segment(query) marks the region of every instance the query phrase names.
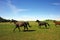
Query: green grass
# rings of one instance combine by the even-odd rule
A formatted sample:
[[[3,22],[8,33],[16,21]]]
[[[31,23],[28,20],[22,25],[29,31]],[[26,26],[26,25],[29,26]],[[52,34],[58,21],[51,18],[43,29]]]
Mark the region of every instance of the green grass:
[[[28,29],[31,30],[36,30],[34,31],[29,31],[25,32],[23,31],[23,27],[21,27],[21,31],[19,32],[17,28],[15,32],[13,32],[13,30],[15,26],[13,23],[0,23],[0,40],[60,40],[60,26],[55,27],[54,23],[52,21],[48,21],[48,22],[50,25],[50,27],[48,26],[49,29],[46,29],[43,25],[40,29],[37,23],[35,22],[29,22],[32,27]]]

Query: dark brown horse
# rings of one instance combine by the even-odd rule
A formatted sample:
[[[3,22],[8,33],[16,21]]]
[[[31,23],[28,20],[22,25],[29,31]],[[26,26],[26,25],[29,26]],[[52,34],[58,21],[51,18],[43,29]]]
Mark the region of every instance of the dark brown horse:
[[[38,24],[40,27],[40,29],[43,24],[47,29],[47,25],[50,26],[47,22],[43,22],[38,20],[35,21],[39,23]]]
[[[60,21],[54,21],[56,20],[52,21],[55,23],[55,26],[60,25]]]
[[[29,24],[29,22],[23,22],[13,21],[16,27],[15,27],[13,31],[15,31],[16,28],[18,28],[20,32],[20,27],[24,27],[24,31],[26,28],[28,31],[28,26],[31,27]]]

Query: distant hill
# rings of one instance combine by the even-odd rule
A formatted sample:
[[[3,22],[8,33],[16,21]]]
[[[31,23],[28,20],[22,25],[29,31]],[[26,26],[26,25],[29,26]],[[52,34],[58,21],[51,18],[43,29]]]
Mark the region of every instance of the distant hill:
[[[1,16],[0,18],[0,22],[10,22],[10,20],[2,18]]]
[[[0,22],[9,22],[13,21],[11,22],[15,21],[17,21],[13,19],[11,20],[2,18],[1,16],[0,18]]]

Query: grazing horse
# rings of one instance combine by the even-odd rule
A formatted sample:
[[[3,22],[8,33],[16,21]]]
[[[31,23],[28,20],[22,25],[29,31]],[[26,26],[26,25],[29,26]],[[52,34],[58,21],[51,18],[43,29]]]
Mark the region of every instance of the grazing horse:
[[[31,27],[29,24],[29,22],[23,22],[13,21],[16,27],[15,27],[13,31],[15,31],[16,28],[18,28],[20,32],[20,27],[22,27],[23,26],[25,31],[26,28],[28,31],[28,26]]]
[[[37,23],[38,21],[39,26],[45,25],[46,29],[48,24],[49,27],[50,25],[48,23],[39,21],[40,20],[36,20]]]
[[[55,23],[55,27],[57,25],[60,25],[60,22],[58,21],[52,21]]]

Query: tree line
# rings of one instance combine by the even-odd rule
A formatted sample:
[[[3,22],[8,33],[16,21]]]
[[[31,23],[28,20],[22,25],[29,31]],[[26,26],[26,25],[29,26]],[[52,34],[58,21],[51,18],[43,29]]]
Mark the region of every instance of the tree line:
[[[5,19],[1,17],[0,18],[0,22],[16,22],[18,20],[10,19],[12,20],[8,19]],[[47,21],[52,21],[54,20],[46,19],[48,20],[44,20]]]
[[[8,19],[5,19],[1,17],[0,18],[0,22],[13,22],[18,20],[10,19],[12,20]]]

